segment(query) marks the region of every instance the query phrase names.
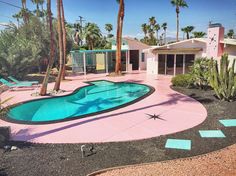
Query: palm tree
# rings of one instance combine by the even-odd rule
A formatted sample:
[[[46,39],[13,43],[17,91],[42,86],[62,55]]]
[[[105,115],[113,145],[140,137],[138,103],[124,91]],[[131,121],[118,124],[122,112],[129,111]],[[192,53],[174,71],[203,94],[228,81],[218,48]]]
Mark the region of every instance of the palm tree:
[[[187,2],[186,4],[185,0],[171,0],[171,4],[176,7],[176,15],[177,19],[176,17],[177,25],[176,40],[178,43],[179,39],[179,18],[180,8],[183,7],[181,8],[188,7]]]
[[[66,57],[66,31],[65,22],[64,9],[62,0],[60,0],[61,8],[61,13],[62,17],[61,15],[62,19],[61,17],[62,24],[62,28],[63,44],[63,63],[64,61],[63,66],[62,75],[62,79],[65,80],[65,75],[66,69],[65,71]]]
[[[154,29],[149,25],[147,26],[149,37],[148,44],[151,45],[156,45],[157,41],[154,35],[155,33]]]
[[[187,33],[186,28],[181,28],[181,30],[183,33],[183,41],[185,38],[185,34]]]
[[[157,34],[156,38],[157,36],[157,43],[159,43],[158,31],[160,30],[160,25],[159,24],[155,24],[153,27],[153,30],[156,31],[156,36]]]
[[[149,22],[152,28],[156,23],[156,20],[154,16],[153,16],[149,18]]]
[[[193,31],[195,27],[193,26],[186,26],[186,27],[181,29],[185,34],[186,32],[187,38],[188,40],[190,37],[190,35],[189,34]]]
[[[47,0],[47,12],[49,21],[50,37],[50,55],[49,62],[47,68],[47,69],[42,85],[40,92],[41,97],[42,96],[45,96],[47,92],[47,86],[50,74],[50,72],[52,68],[54,60],[55,47],[54,42],[54,34],[52,22],[51,9],[51,0]]]
[[[197,31],[193,32],[194,39],[195,38],[202,38],[207,34],[204,32],[195,32]]]
[[[167,22],[163,23],[161,27],[163,28],[164,32],[164,42],[166,45],[166,33],[167,27],[167,23],[165,23]]]
[[[57,91],[60,89],[60,85],[61,81],[64,62],[63,59],[64,56],[63,51],[63,36],[62,29],[61,12],[61,1],[59,0],[57,0],[57,24],[58,36],[59,52],[59,70],[56,80],[54,87],[54,90]]]
[[[144,33],[144,41],[146,44],[147,40],[146,42],[147,38],[148,29],[147,26],[149,26],[145,23],[141,25],[142,29],[142,30]]]
[[[36,4],[36,14],[38,18],[40,15],[39,4],[39,0],[31,0],[33,4]]]
[[[234,30],[232,29],[230,29],[227,34],[228,38],[231,38],[232,39],[234,35]]]
[[[147,28],[147,24],[145,23],[141,25],[142,29],[142,30],[144,33],[145,38],[147,35],[147,31],[148,33]]]
[[[116,0],[119,4],[119,8],[117,20],[117,31],[116,40],[117,44],[116,57],[116,61],[115,72],[117,75],[120,74],[121,70],[121,51],[122,37],[123,23],[125,12],[125,7],[124,0]]]
[[[21,16],[18,12],[17,14],[15,14],[11,17],[16,18],[17,22],[17,26],[19,29],[20,22],[19,24],[20,21],[18,20],[22,17]]]
[[[108,37],[107,35],[108,39],[111,35],[110,33],[113,29],[113,28],[112,24],[105,24],[105,29],[108,33]]]
[[[45,1],[46,0],[38,0],[38,2],[41,7],[41,15],[43,18],[44,14],[44,10],[43,5]]]
[[[100,40],[101,36],[101,32],[98,26],[96,25],[98,24],[92,23],[87,23],[85,26],[84,31],[84,35],[86,42],[89,47],[89,50],[93,50],[94,48],[95,43],[99,40]]]
[[[22,4],[22,11],[21,9],[23,18],[24,23],[28,23],[28,18],[26,4],[26,0],[21,0]]]

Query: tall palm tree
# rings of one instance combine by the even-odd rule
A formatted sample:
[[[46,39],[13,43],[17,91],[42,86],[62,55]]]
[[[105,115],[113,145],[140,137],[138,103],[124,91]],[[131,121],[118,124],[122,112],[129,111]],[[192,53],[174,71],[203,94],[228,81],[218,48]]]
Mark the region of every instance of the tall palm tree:
[[[41,96],[45,96],[47,92],[47,86],[50,74],[50,72],[52,68],[54,60],[55,47],[54,42],[54,34],[52,22],[51,5],[51,0],[47,0],[47,12],[49,21],[50,37],[50,55],[49,62],[47,68],[47,69],[42,85],[40,92],[40,93]]]
[[[185,34],[187,33],[186,28],[181,28],[181,30],[183,33],[183,41],[185,38]]]
[[[39,4],[39,0],[32,0],[30,1],[34,4],[36,4],[36,14],[38,18],[40,15]]]
[[[101,36],[101,32],[98,26],[96,25],[98,24],[92,23],[87,23],[84,28],[84,37],[86,41],[87,45],[88,45],[90,50],[93,50],[94,48],[95,43],[99,40],[100,40]]]
[[[144,42],[147,43],[147,39],[148,27],[146,26],[149,26],[145,23],[141,25],[142,29],[142,30],[144,33]]]
[[[61,1],[59,0],[57,0],[57,23],[58,37],[59,53],[59,70],[56,80],[54,87],[54,90],[57,91],[60,89],[60,85],[61,81],[64,62],[63,59],[64,56],[63,51],[63,36],[62,29],[61,12]]]
[[[119,8],[117,20],[117,31],[116,40],[117,44],[116,57],[116,61],[115,72],[116,74],[120,74],[121,70],[121,51],[122,37],[123,23],[125,12],[125,7],[124,0],[116,0],[119,4]]]
[[[43,10],[43,5],[45,1],[46,0],[38,0],[38,2],[41,7],[41,10],[43,14],[44,8]]]
[[[61,8],[61,15],[62,19],[61,17],[62,24],[62,28],[63,44],[63,63],[64,61],[63,66],[62,75],[62,79],[65,80],[66,68],[65,69],[66,59],[66,33],[65,20],[64,11],[63,2],[64,1],[60,0]]]
[[[113,28],[112,24],[105,24],[105,29],[108,33],[108,37],[107,35],[108,39],[110,35],[111,36],[110,32],[114,29]]]
[[[144,33],[145,38],[147,35],[147,31],[148,33],[147,28],[147,24],[145,23],[141,25],[142,29],[142,30]]]
[[[195,38],[202,38],[207,34],[204,32],[195,32],[197,31],[193,32],[194,39]]]
[[[230,29],[227,34],[228,38],[231,38],[232,39],[234,35],[234,30],[232,29]]]
[[[24,23],[28,23],[28,17],[29,19],[27,12],[26,4],[26,0],[21,0],[22,6],[22,11],[21,9]]]
[[[159,43],[159,38],[158,33],[160,29],[160,25],[159,24],[155,24],[153,27],[153,29],[156,33],[157,37],[156,35],[157,43]]]
[[[183,7],[181,8],[188,7],[187,2],[186,4],[185,0],[171,0],[171,4],[176,7],[176,15],[177,19],[176,17],[177,24],[176,22],[177,28],[176,37],[176,41],[179,41],[179,18],[180,8]]]
[[[187,39],[191,38],[190,37],[190,34],[194,29],[196,27],[192,26],[186,26],[186,27],[181,29],[185,34],[186,32]]]
[[[164,44],[166,44],[166,33],[167,27],[167,23],[165,23],[167,22],[163,23],[161,27],[163,28],[164,32]]]
[[[149,22],[152,28],[156,23],[156,20],[154,16],[153,16],[149,18]]]
[[[17,26],[19,29],[21,15],[19,13],[15,14],[11,17],[16,18],[17,22]]]

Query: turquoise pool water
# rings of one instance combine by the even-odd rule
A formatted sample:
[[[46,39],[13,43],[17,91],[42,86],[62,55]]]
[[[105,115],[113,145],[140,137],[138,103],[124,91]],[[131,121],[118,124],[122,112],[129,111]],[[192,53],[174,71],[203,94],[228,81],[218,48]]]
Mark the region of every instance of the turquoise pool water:
[[[80,88],[70,95],[59,97],[50,98],[31,101],[23,103],[12,108],[10,110],[8,113],[8,119],[15,121],[32,123],[35,122],[48,122],[68,120],[75,118],[81,118],[86,116],[93,115],[96,113],[101,113],[105,111],[113,110],[116,108],[120,108],[125,105],[138,101],[150,94],[154,89],[146,85],[133,83],[123,82],[116,83],[107,81],[95,81],[93,82],[89,82],[90,85]]]

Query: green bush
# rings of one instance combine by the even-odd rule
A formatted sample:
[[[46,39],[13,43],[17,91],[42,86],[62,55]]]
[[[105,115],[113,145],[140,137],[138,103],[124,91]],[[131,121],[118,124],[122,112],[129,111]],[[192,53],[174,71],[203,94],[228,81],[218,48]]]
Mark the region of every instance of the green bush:
[[[173,77],[171,81],[173,86],[182,87],[183,87],[187,88],[192,87],[193,83],[194,83],[191,75],[189,74],[180,74],[182,75],[178,75],[174,77]]]
[[[32,68],[38,67],[38,71],[41,72],[42,63],[49,58],[50,42],[50,34],[47,25],[41,21],[38,17],[32,16],[27,24],[21,24],[17,29],[16,25],[11,28],[7,28],[1,31],[0,32],[0,75],[5,76],[5,77],[10,75],[21,79],[25,76],[32,71]],[[53,26],[55,34],[55,54],[54,65],[57,66],[59,54],[58,46],[58,42],[57,26],[56,20],[54,20],[54,26]],[[72,48],[72,42],[70,37],[68,33],[67,38],[66,47],[67,55]]]
[[[209,87],[210,85],[210,73],[211,69],[212,59],[204,58],[199,58],[195,60],[193,65],[191,69],[191,73],[190,73],[192,77],[194,82],[194,86],[197,88],[205,89]]]

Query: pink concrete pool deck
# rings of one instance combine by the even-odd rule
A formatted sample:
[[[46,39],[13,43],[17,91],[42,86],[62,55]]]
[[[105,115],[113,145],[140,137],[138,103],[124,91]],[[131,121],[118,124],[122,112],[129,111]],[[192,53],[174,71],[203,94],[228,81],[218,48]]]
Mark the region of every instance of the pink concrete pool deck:
[[[66,92],[60,95],[68,94],[77,88],[87,85],[86,81],[102,80],[107,80],[116,82],[125,81],[140,83],[150,85],[156,89],[154,93],[142,100],[134,104],[110,112],[75,120],[51,124],[41,125],[30,125],[10,123],[0,120],[0,126],[11,126],[12,140],[26,141],[38,143],[75,143],[108,142],[112,142],[136,140],[145,139],[178,132],[194,127],[203,122],[207,116],[207,112],[203,105],[189,97],[173,91],[170,87],[171,83],[170,84],[171,77],[163,76],[150,76],[143,72],[134,72],[121,77],[107,77],[102,74],[97,75],[77,76],[66,78],[71,81],[62,82],[61,89],[66,90]],[[40,97],[33,97],[30,95],[36,91],[34,90],[21,90],[17,91],[10,91],[4,92],[1,96],[2,99],[13,97],[13,99],[9,103],[12,104],[28,100],[42,98]],[[160,115],[161,118],[166,120],[151,120],[147,114],[153,114]],[[54,83],[49,83],[49,89],[52,89]]]

